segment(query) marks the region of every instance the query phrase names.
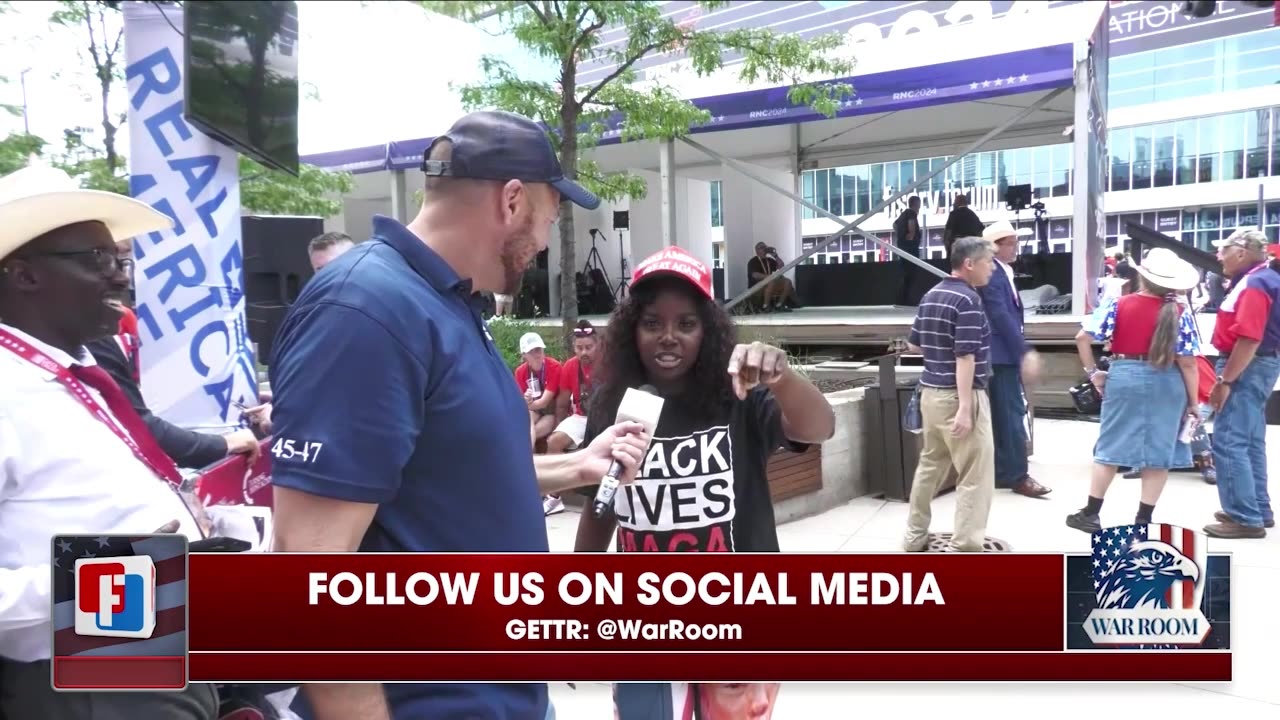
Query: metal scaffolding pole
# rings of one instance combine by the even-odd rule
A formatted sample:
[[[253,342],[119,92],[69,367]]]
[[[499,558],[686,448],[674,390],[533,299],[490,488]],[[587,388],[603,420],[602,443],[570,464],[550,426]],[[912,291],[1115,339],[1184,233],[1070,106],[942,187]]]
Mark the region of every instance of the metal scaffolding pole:
[[[841,224],[841,228],[802,254],[725,304],[725,309],[730,310],[788,271],[802,263],[848,232],[853,232],[939,277],[946,277],[946,274],[923,260],[902,251],[894,245],[886,243],[859,228],[860,224],[900,199],[913,193],[965,157],[973,153],[1023,119],[1046,105],[1069,88],[1063,87],[1054,90],[1014,115],[967,147],[938,168],[851,221],[846,221],[839,216],[806,200],[794,192],[775,184],[751,171],[744,163],[725,156],[687,137],[680,138],[685,143],[753,180],[787,197],[820,215]]]

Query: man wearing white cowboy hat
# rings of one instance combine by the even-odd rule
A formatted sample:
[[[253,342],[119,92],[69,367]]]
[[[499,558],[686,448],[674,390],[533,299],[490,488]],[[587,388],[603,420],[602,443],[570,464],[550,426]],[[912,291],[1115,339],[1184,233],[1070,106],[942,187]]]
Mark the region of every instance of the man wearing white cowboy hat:
[[[0,549],[0,716],[54,720],[149,718],[204,720],[216,717],[218,695],[211,685],[195,684],[180,693],[56,693],[49,686],[52,635],[70,624],[51,619],[52,574],[50,547],[53,534],[122,535],[179,531],[196,540],[201,537],[195,505],[188,505],[175,488],[178,473],[118,388],[84,348],[86,343],[116,331],[129,281],[118,261],[116,241],[173,227],[170,219],[143,203],[112,193],[82,190],[66,174],[50,168],[30,167],[0,178],[0,378]]]
[[[983,238],[994,245],[996,267],[988,284],[979,289],[991,329],[991,375],[988,388],[992,419],[992,430],[995,447],[995,483],[997,488],[1004,488],[1027,497],[1038,498],[1047,495],[1051,490],[1034,479],[1028,474],[1026,416],[1023,381],[1036,383],[1040,370],[1039,355],[1025,341],[1023,306],[1015,284],[1012,265],[1018,254],[1017,232],[1008,221],[1000,220],[984,229]]]

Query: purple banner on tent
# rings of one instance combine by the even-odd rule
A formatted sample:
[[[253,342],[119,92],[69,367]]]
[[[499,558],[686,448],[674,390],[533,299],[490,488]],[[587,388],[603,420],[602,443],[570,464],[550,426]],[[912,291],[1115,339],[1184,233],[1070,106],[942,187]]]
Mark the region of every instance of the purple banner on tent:
[[[434,138],[429,137],[398,141],[389,143],[388,156],[389,167],[396,169],[419,169],[422,164],[426,150]]]
[[[342,150],[325,152],[306,155],[299,158],[302,163],[333,171],[342,171],[354,173],[368,172],[382,170],[388,166],[387,145],[382,144]]]
[[[837,116],[846,117],[920,108],[1058,88],[1073,84],[1073,47],[1065,44],[997,55],[846,78],[854,87],[857,94],[845,101]],[[690,131],[701,133],[821,120],[826,118],[809,107],[793,105],[788,98],[788,87],[774,87],[691,100],[697,106],[712,113],[711,121]],[[392,142],[382,147],[366,148],[307,156],[302,161],[325,168],[362,172],[386,169],[418,169],[431,137]],[[609,145],[621,142],[618,116],[609,122],[600,144]]]
[[[919,108],[1068,86],[1073,82],[1073,47],[1065,44],[1055,46],[940,64],[865,75],[844,79],[853,85],[857,94],[843,103],[838,115],[844,117]],[[775,87],[692,100],[694,104],[712,114],[712,121],[691,131],[697,133],[813,121],[825,118],[808,106],[795,106],[788,100],[788,87]],[[599,144],[606,145],[621,142],[615,119]]]

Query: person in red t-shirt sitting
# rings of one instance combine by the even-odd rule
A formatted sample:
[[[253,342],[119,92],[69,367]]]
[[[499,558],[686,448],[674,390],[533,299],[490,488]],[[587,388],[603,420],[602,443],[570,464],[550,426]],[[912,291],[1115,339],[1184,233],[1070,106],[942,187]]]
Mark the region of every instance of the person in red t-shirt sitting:
[[[558,391],[555,402],[557,425],[547,441],[547,454],[559,454],[574,450],[582,445],[586,430],[587,412],[593,386],[592,374],[599,349],[599,338],[593,325],[588,320],[580,320],[573,332],[573,347],[574,355],[561,366]],[[560,497],[553,495],[544,499],[544,514],[549,515],[563,511],[564,507]]]
[[[1099,437],[1094,449],[1094,468],[1086,506],[1066,518],[1067,526],[1090,533],[1101,530],[1100,512],[1105,494],[1120,466],[1141,469],[1141,498],[1134,524],[1149,524],[1171,468],[1191,466],[1191,452],[1180,431],[1189,417],[1199,419],[1197,356],[1200,344],[1190,308],[1178,302],[1178,296],[1198,284],[1199,275],[1195,268],[1165,248],[1153,249],[1136,269],[1141,277],[1141,290],[1113,300],[1097,330],[1090,333],[1097,342],[1111,342],[1112,357],[1109,371],[1096,369],[1090,344],[1078,337],[1080,359],[1103,399]]]
[[[585,434],[587,411],[593,387],[592,375],[600,343],[596,330],[588,320],[580,320],[573,332],[573,357],[566,361],[561,368],[559,387],[561,391],[557,396],[556,415],[559,421],[548,441],[548,453],[553,454],[566,452],[577,448],[582,442]]]
[[[559,390],[561,364],[553,358],[546,355],[544,341],[537,332],[528,332],[521,337],[519,345],[524,362],[514,371],[516,383],[526,400],[530,413],[530,432],[531,444],[536,445],[537,440],[549,436],[557,424],[554,403]]]

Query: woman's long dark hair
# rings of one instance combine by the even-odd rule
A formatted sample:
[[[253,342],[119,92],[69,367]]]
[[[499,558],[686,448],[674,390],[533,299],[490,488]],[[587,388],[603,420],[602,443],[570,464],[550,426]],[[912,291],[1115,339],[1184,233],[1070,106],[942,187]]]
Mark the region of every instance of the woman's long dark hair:
[[[1180,318],[1182,311],[1178,303],[1178,294],[1175,292],[1149,281],[1145,276],[1140,279],[1145,290],[1152,295],[1163,298],[1163,303],[1158,313],[1156,325],[1148,351],[1148,362],[1156,368],[1163,369],[1169,367],[1175,361]]]
[[[736,328],[728,314],[714,301],[700,294],[687,281],[673,277],[656,277],[632,288],[627,298],[613,310],[605,335],[604,353],[595,370],[599,378],[589,411],[592,427],[605,428],[613,423],[622,398],[628,387],[638,387],[648,382],[636,343],[636,331],[644,310],[652,304],[661,292],[671,290],[684,293],[693,301],[704,331],[703,340],[687,386],[691,390],[675,401],[684,409],[701,418],[709,419],[734,398],[731,379],[727,371],[729,360],[736,343]]]

